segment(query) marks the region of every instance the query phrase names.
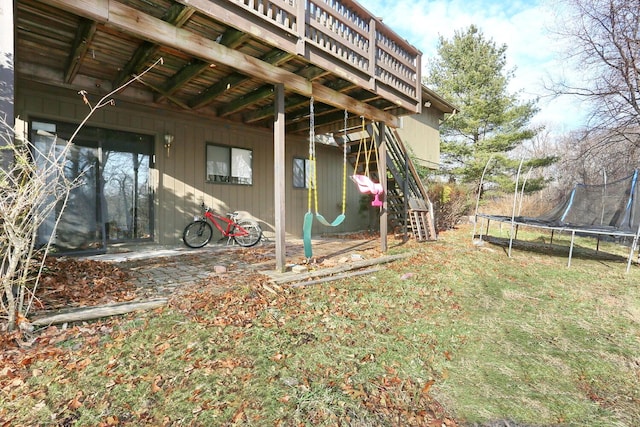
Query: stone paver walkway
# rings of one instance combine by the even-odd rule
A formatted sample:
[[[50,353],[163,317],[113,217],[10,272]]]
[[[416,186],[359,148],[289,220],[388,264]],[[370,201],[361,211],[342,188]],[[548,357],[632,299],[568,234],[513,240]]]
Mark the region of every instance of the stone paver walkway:
[[[157,297],[168,297],[180,288],[199,283],[213,275],[222,276],[226,274],[245,274],[258,272],[269,273],[275,271],[275,244],[267,241],[250,248],[220,244],[212,244],[200,249],[192,249],[184,247],[139,246],[129,248],[127,252],[114,253],[85,257],[89,259],[117,263],[118,267],[128,272],[138,291],[138,300]],[[327,265],[334,265],[338,262],[348,262],[349,258],[357,254],[357,259],[377,257],[381,255],[378,249],[380,244],[378,240],[332,239],[318,239],[313,242],[314,256],[312,260],[316,266],[321,266],[323,262]],[[286,243],[288,270],[294,266],[306,263],[302,241],[294,240]]]

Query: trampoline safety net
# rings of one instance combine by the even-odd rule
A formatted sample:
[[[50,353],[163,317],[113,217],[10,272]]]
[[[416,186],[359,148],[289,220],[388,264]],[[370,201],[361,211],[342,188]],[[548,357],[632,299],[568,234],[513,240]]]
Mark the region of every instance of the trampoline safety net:
[[[600,185],[590,185],[580,184],[576,185],[562,203],[544,214],[537,217],[517,217],[513,220],[518,223],[536,225],[548,227],[568,228],[589,231],[608,231],[634,235],[637,231],[640,224],[640,198],[638,192],[638,169],[632,175],[617,181]],[[503,220],[506,218],[494,217],[494,219]]]

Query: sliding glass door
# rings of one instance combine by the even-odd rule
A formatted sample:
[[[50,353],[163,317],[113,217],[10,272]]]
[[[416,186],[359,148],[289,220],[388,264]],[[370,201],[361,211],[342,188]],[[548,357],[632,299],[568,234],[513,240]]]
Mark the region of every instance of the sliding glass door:
[[[66,207],[61,204],[49,216],[39,231],[38,241],[41,245],[50,241],[56,250],[62,252],[105,252],[109,243],[148,240],[152,240],[152,195],[149,184],[149,174],[152,158],[153,140],[151,136],[105,129],[86,127],[79,132],[63,160],[66,179],[78,179],[78,185],[71,191]],[[74,125],[33,120],[31,124],[31,139],[37,149],[36,163],[44,164],[42,155],[51,158],[61,151],[75,129]],[[59,216],[57,230],[52,233],[55,222]]]
[[[151,218],[152,198],[149,183],[149,174],[151,158],[151,144],[150,137],[123,132],[110,131],[107,136],[102,153],[102,173],[105,221],[105,231],[107,240],[112,242],[121,241],[151,239]]]

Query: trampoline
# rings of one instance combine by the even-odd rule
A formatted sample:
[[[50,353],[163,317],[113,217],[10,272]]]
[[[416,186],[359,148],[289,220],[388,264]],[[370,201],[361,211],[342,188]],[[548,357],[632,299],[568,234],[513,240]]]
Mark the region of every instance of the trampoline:
[[[597,185],[576,184],[562,203],[544,214],[536,217],[516,216],[514,199],[514,213],[510,216],[485,214],[476,212],[476,225],[481,218],[486,224],[486,231],[484,235],[488,235],[490,221],[496,221],[511,224],[508,255],[511,256],[513,240],[517,238],[518,226],[525,226],[551,230],[553,240],[553,233],[557,231],[571,234],[568,265],[570,267],[576,234],[597,237],[608,236],[616,238],[630,238],[632,242],[627,262],[627,272],[629,271],[634,253],[637,248],[640,231],[640,198],[638,186],[638,170],[636,169],[631,175],[614,182]],[[483,237],[481,226],[480,241]]]

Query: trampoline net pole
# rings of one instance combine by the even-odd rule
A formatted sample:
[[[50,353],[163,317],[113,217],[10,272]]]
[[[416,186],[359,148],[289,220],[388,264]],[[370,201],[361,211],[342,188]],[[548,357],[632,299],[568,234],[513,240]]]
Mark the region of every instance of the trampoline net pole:
[[[627,274],[630,270],[632,259],[634,253],[637,248],[638,239],[640,238],[640,224],[636,233],[632,242],[632,243],[627,263],[626,273],[627,271]],[[640,253],[639,256],[640,258]]]
[[[524,160],[524,158],[522,158],[517,173],[515,185],[514,200],[513,204],[511,220],[510,239],[509,245],[508,256],[511,257],[512,246],[514,237],[515,214],[518,196],[518,187],[520,175],[522,167]]]
[[[487,170],[490,163],[493,158],[493,155],[491,155],[488,160],[483,170],[477,192],[476,199],[475,212],[474,223],[474,227],[472,236],[472,240],[474,237],[475,239],[476,227],[478,220],[478,213],[480,198],[483,186],[483,181]]]
[[[570,267],[571,265],[572,256],[574,245],[575,234],[575,230],[572,230],[571,239],[571,241],[569,253],[568,263],[567,267]]]

